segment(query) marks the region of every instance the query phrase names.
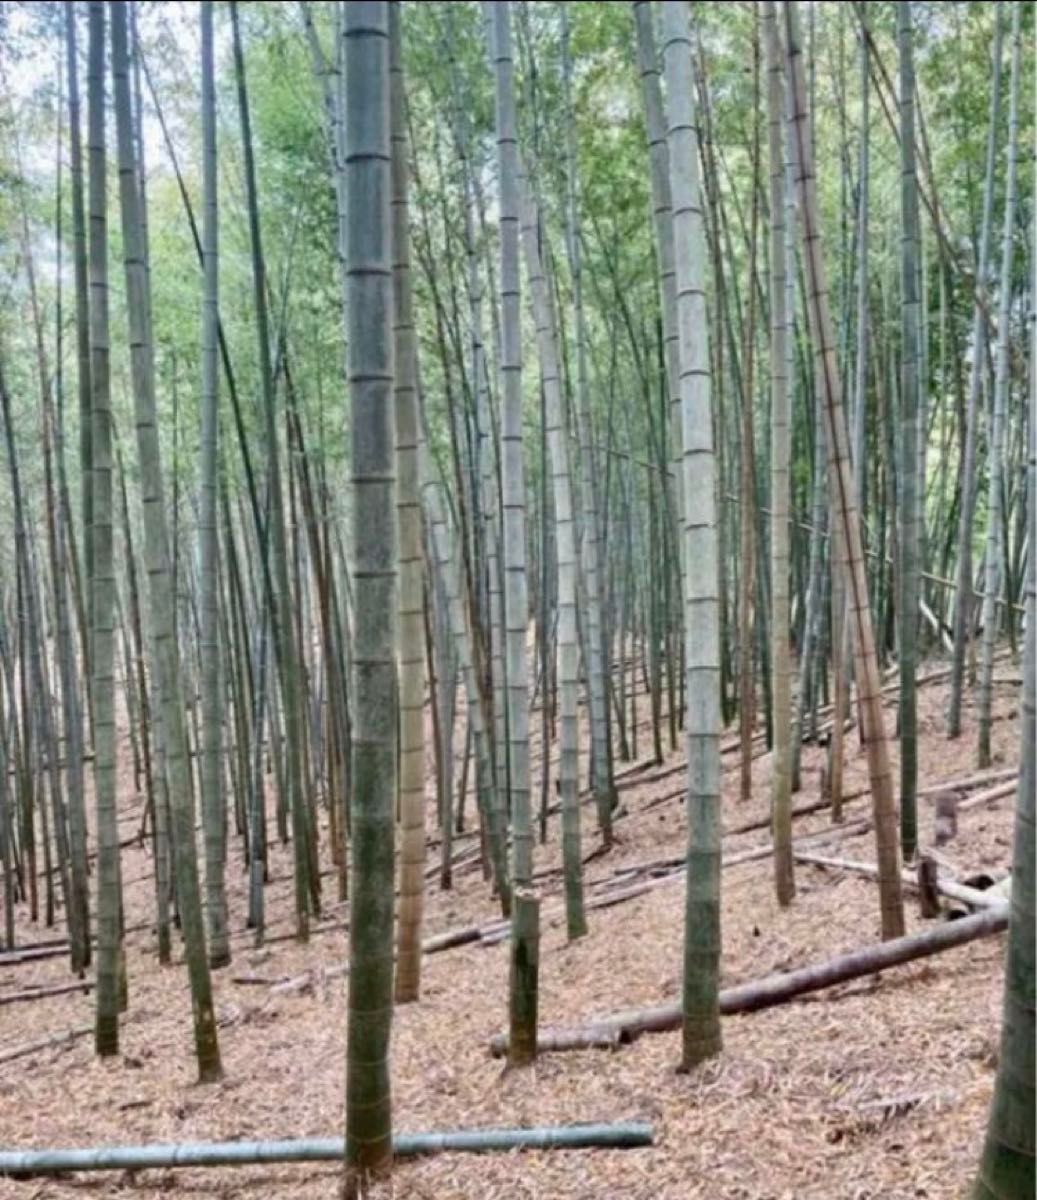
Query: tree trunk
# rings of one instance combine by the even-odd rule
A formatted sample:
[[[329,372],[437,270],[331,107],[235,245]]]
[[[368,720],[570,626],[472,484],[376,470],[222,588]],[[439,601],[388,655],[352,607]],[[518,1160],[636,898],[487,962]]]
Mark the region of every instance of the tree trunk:
[[[993,195],[1001,94],[1003,19],[1004,5],[997,3],[995,11],[995,28],[983,202],[976,267],[976,291],[971,340],[972,350],[967,399],[964,416],[962,461],[953,619],[953,649],[947,733],[949,738],[960,737],[963,686],[967,653],[971,643],[974,615],[972,549],[979,397],[986,357],[987,324],[981,294],[988,284],[990,231],[992,225]]]
[[[1037,328],[1031,308],[1030,385],[1028,404],[1028,455],[1027,508],[1029,549],[1026,576],[1026,626],[1020,732],[1020,770],[1015,817],[1012,883],[1000,1050],[994,1092],[979,1169],[973,1192],[974,1200],[1023,1200],[1035,1191],[1035,994],[1035,795],[1037,788],[1037,558],[1033,550],[1037,536],[1037,395],[1033,371],[1037,362]],[[1018,56],[1018,12],[1013,10],[1013,68]],[[1037,262],[1032,260],[1031,306],[1037,296]]]
[[[752,742],[755,719],[755,692],[753,668],[753,636],[755,615],[753,609],[756,556],[755,537],[755,463],[753,397],[755,348],[756,270],[759,183],[759,40],[754,7],[753,57],[753,123],[750,186],[752,191],[749,254],[747,313],[744,326],[741,370],[742,396],[739,492],[740,549],[739,600],[739,680],[740,798],[744,801],[752,796]]]
[[[721,1039],[718,1002],[720,942],[720,724],[716,498],[706,309],[704,236],[698,173],[698,144],[693,111],[694,84],[687,2],[680,0],[664,7],[664,63],[668,100],[667,140],[673,211],[682,424],[684,563],[685,646],[687,707],[685,721],[688,773],[688,860],[685,917],[682,1016],[682,1068],[689,1069],[720,1051]]]
[[[69,117],[69,146],[73,243],[73,263],[76,315],[77,388],[79,405],[79,447],[81,530],[88,606],[92,609],[93,552],[92,547],[92,422],[90,324],[88,295],[87,238],[83,176],[82,145],[75,10],[74,0],[64,0]],[[83,665],[89,709],[91,674],[89,666],[89,635],[83,638]],[[92,630],[92,620],[88,619],[87,627]]]
[[[211,0],[203,0],[201,7],[201,78],[202,82],[203,252],[204,295],[202,310],[201,453],[200,476],[200,643],[204,740],[202,747],[201,792],[204,830],[206,902],[210,965],[216,969],[230,962],[224,877],[226,817],[222,783],[222,702],[219,663],[220,649],[218,623],[219,553],[217,526],[218,428],[218,246],[217,147],[213,53],[213,8]]]
[[[994,395],[990,437],[987,529],[982,612],[982,640],[979,681],[977,766],[982,769],[991,765],[991,726],[993,659],[998,627],[998,595],[1004,581],[1002,577],[1005,428],[1007,416],[1012,286],[1012,267],[1016,196],[1020,38],[1020,9],[1012,6],[1012,43],[1009,94],[1009,116],[1006,190],[998,314],[998,336]]]
[[[88,90],[88,145],[90,328],[91,464],[92,521],[90,538],[92,566],[90,667],[92,674],[94,777],[98,848],[97,918],[98,932],[95,1045],[97,1054],[110,1057],[118,1053],[119,974],[122,951],[119,846],[115,789],[116,755],[114,700],[114,641],[113,628],[115,591],[112,522],[112,423],[110,401],[107,245],[105,96],[105,5],[99,0],[91,0],[89,7]]]
[[[397,547],[395,493],[392,316],[392,266],[389,5],[382,1],[346,5],[344,18],[345,120],[345,161],[347,208],[347,345],[352,431],[355,651],[354,668],[355,726],[352,750],[350,940],[346,1091],[346,1196],[365,1195],[369,1177],[390,1171],[392,1159],[392,1120],[389,1069],[389,1042],[392,1016],[393,818],[397,792]]]
[[[526,187],[522,199],[522,231],[546,409],[545,428],[549,451],[556,527],[557,583],[557,658],[560,699],[559,782],[562,817],[562,849],[567,933],[570,941],[587,933],[583,896],[578,767],[579,750],[578,665],[576,574],[577,570],[568,435],[563,420],[561,384],[552,295],[546,276],[541,247],[545,235],[538,204]],[[546,763],[550,746],[546,740],[541,750]],[[546,474],[549,463],[545,460],[541,468]]]
[[[660,542],[665,545],[667,525],[672,518],[674,535],[679,544],[677,571],[684,551],[684,540],[676,528],[683,519],[680,498],[683,482],[681,463],[681,364],[678,329],[678,297],[674,243],[674,212],[666,119],[662,99],[659,58],[655,42],[651,0],[634,0],[633,11],[647,135],[656,250],[659,262],[663,378],[661,383],[671,434],[672,477],[667,471],[660,480],[664,493],[661,509],[657,515]],[[661,761],[661,747],[656,724],[659,700],[653,692],[653,732]],[[660,429],[658,453],[661,467],[666,468],[664,433]],[[664,598],[670,589],[671,581],[664,576],[660,583]],[[652,595],[653,617],[659,608],[659,597]],[[652,662],[657,676],[662,667],[657,658]],[[671,720],[671,736],[676,734],[676,722]],[[658,656],[658,648],[655,644],[652,651]]]
[[[897,608],[900,684],[898,717],[900,740],[900,806],[901,848],[905,862],[913,860],[917,846],[916,798],[918,769],[918,745],[916,683],[920,550],[920,505],[924,500],[924,479],[918,478],[920,301],[918,279],[919,220],[915,157],[913,34],[911,0],[904,0],[896,6],[900,89],[899,101],[901,165],[901,432],[901,501],[899,507],[900,584]]]
[[[150,585],[149,602],[157,679],[162,710],[162,730],[173,820],[177,895],[192,997],[196,1053],[201,1082],[214,1081],[221,1075],[214,1006],[206,950],[194,833],[195,826],[188,749],[178,663],[175,599],[170,579],[170,559],[156,410],[147,259],[141,216],[141,196],[136,169],[128,69],[127,11],[122,6],[113,6],[111,34],[113,90],[117,130],[120,192],[131,363],[145,531],[145,548]]]
[[[514,854],[512,878],[514,890],[528,892],[532,885],[533,832],[530,814],[527,662],[526,657],[527,605],[525,493],[522,429],[520,273],[519,254],[519,170],[511,41],[511,8],[507,0],[501,0],[488,8],[494,80],[499,187],[501,261],[500,292],[502,319],[500,364],[501,386],[501,481],[503,520],[504,598],[510,800]],[[517,909],[512,927],[510,998],[511,1021],[516,1049],[510,1059],[515,1066],[530,1061],[522,1053],[523,1046],[535,1049],[535,1034],[531,1040],[524,1023],[537,1012],[524,992],[536,984],[528,977],[531,966],[535,977],[538,910],[536,904],[527,902]]]
[[[611,815],[616,803],[610,748],[607,686],[612,671],[603,613],[603,581],[597,470],[590,409],[589,338],[583,300],[582,245],[576,141],[571,97],[572,75],[569,35],[569,8],[560,6],[565,112],[567,205],[566,212],[567,248],[571,279],[576,348],[575,413],[580,445],[580,492],[582,512],[582,575],[586,595],[588,660],[585,665],[590,709],[591,755],[591,780],[601,832],[606,837],[611,833]]]
[[[791,687],[789,563],[790,444],[787,351],[789,313],[786,302],[785,184],[783,127],[784,123],[784,88],[779,35],[774,0],[764,0],[763,21],[766,56],[769,149],[770,161],[770,359],[771,381],[771,617],[773,696],[773,762],[771,795],[777,903],[787,907],[796,893],[792,858],[791,785]]]
[[[400,4],[391,3],[389,13],[393,270],[397,503],[399,518],[399,800],[401,829],[399,918],[395,998],[398,1003],[418,1000],[420,988],[421,938],[425,855],[424,634],[422,528],[418,480],[418,419],[416,373],[417,340],[414,323],[410,269],[407,144]]]
[[[268,460],[270,497],[269,533],[273,564],[271,595],[271,620],[284,714],[289,807],[292,824],[296,928],[299,941],[308,941],[311,895],[309,864],[309,822],[302,762],[303,730],[297,656],[294,650],[290,615],[292,601],[289,579],[274,385],[267,306],[267,284],[261,238],[251,128],[236,0],[231,6],[235,69],[241,126],[251,251],[259,365]]]

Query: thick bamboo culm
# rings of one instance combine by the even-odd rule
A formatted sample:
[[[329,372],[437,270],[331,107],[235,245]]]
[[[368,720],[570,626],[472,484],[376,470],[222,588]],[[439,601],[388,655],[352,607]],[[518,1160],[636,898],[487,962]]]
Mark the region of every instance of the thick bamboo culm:
[[[343,1137],[282,1140],[172,1144],[66,1149],[0,1151],[0,1176],[22,1176],[78,1171],[245,1165],[298,1162],[341,1161],[345,1150]],[[445,1152],[481,1152],[525,1149],[635,1148],[653,1145],[653,1129],[649,1123],[631,1122],[517,1129],[493,1129],[402,1134],[393,1138],[393,1155],[398,1158]]]

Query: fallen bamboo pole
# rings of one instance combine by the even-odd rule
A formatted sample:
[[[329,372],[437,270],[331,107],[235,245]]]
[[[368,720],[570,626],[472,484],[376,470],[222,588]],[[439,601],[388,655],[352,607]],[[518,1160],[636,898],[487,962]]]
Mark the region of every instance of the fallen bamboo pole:
[[[1018,777],[1018,767],[983,772],[973,776],[961,777],[933,784],[920,789],[917,794],[919,798],[927,798],[949,791],[962,791],[998,781],[1007,781],[983,793],[972,797],[960,804],[959,811],[964,811],[1002,797],[1010,793]],[[792,818],[811,814],[831,808],[831,798],[823,798],[792,809]],[[771,819],[769,815],[724,831],[724,837],[770,827]],[[683,799],[687,788],[683,786],[651,800],[637,811],[641,813],[676,799]],[[846,804],[871,796],[870,788],[866,787],[842,795],[842,803]],[[1005,786],[1010,779],[1012,786]],[[685,767],[683,762],[678,766]]]
[[[39,986],[7,995],[0,995],[0,1006],[21,1002],[26,1002],[83,991],[88,991],[94,987],[93,981],[84,979],[79,982],[54,986]]]
[[[587,911],[602,909],[626,902],[678,881],[684,877],[685,859],[682,855],[681,859],[659,860],[646,866],[651,873],[648,879],[638,879],[639,871],[631,878],[622,874],[599,882],[593,886],[600,889],[600,893],[587,899],[584,905]],[[797,842],[826,840],[836,837],[866,832],[872,826],[869,818],[799,836]],[[763,845],[723,857],[721,865],[723,869],[769,857],[773,852],[772,844]],[[508,937],[510,925],[506,922],[500,922],[492,928],[480,932],[477,940],[484,946],[492,946]],[[552,920],[558,913],[551,913]]]
[[[0,1052],[0,1063],[5,1063],[56,1046],[69,1045],[77,1039],[94,1032],[94,1024],[90,1024],[77,1027],[28,1043]]]
[[[958,805],[958,812],[970,810],[979,807],[988,802],[1003,798],[1014,793],[1018,786],[1018,770],[1012,779],[969,798]]]
[[[605,889],[624,886],[643,876],[663,877],[682,872],[686,863],[686,854],[639,861],[617,869],[610,876],[592,881],[589,887]],[[795,842],[823,841],[836,837],[851,836],[868,831],[871,827],[871,818],[861,818],[797,836]],[[722,866],[726,868],[769,856],[773,851],[772,845],[768,843],[722,857]],[[766,827],[769,820],[726,832],[725,837],[730,835]],[[794,810],[793,816],[815,810],[816,806],[812,805],[805,809]]]
[[[798,996],[883,970],[1001,932],[1007,928],[1009,907],[1003,903],[974,915],[935,926],[910,935],[870,945],[828,961],[777,974],[722,990],[718,999],[722,1015],[746,1013],[781,1004]],[[643,1033],[674,1031],[681,1026],[681,1004],[673,1003],[653,1008],[625,1011],[573,1029],[545,1030],[538,1039],[539,1052],[612,1047],[631,1042]],[[496,1058],[506,1053],[506,1034],[491,1039],[490,1050]]]
[[[947,898],[957,900],[974,908],[988,909],[998,907],[1004,903],[1003,896],[937,877],[935,884],[936,890]],[[806,851],[796,850],[793,857],[799,862],[824,868],[865,875],[877,879],[878,871],[874,864],[825,856]],[[901,875],[904,886],[917,890],[919,886],[916,874],[905,870]]]
[[[246,1165],[292,1162],[342,1161],[344,1157],[343,1137],[284,1140],[169,1144],[75,1149],[0,1151],[0,1176],[27,1176],[78,1171]],[[518,1149],[631,1148],[649,1146],[654,1142],[651,1124],[630,1122],[518,1129],[493,1129],[395,1135],[393,1142],[393,1156],[400,1158],[436,1153],[508,1151]]]
[[[422,954],[432,954],[477,942],[492,944],[489,939],[508,936],[510,931],[510,921],[499,918],[478,925],[455,927],[425,939],[422,944]],[[317,981],[324,982],[338,978],[348,973],[348,964],[322,965],[308,968],[300,974],[277,979],[261,978],[257,976],[231,976],[231,982],[245,986],[268,983],[274,993],[279,994],[299,991],[309,988]]]
[[[934,796],[946,791],[958,791],[969,790],[987,785],[999,784],[1010,779],[1015,780],[1018,776],[1018,767],[991,770],[963,777],[954,778],[919,789],[917,795],[921,797]]]

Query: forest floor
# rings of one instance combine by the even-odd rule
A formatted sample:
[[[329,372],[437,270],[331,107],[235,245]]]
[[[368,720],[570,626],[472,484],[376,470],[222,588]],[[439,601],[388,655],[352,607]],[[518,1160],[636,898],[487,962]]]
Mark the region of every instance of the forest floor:
[[[1003,938],[998,936],[755,1014],[724,1018],[724,1054],[690,1075],[677,1074],[680,1033],[649,1035],[622,1049],[544,1055],[532,1069],[508,1072],[488,1052],[488,1041],[506,1022],[508,943],[467,945],[424,957],[422,1002],[396,1009],[393,1028],[393,1112],[397,1131],[635,1120],[652,1122],[656,1145],[647,1149],[443,1155],[400,1163],[379,1198],[595,1200],[846,1200],[962,1197],[977,1162],[994,1076],[1001,1008]],[[346,983],[324,975],[347,955],[343,906],[333,904],[334,879],[325,880],[326,907],[308,945],[278,939],[257,952],[244,926],[245,880],[237,857],[229,873],[234,962],[214,975],[225,1078],[216,1085],[196,1085],[186,975],[182,966],[158,967],[151,928],[128,934],[129,1006],[117,1059],[96,1060],[89,1035],[16,1059],[0,1067],[0,1147],[38,1148],[336,1135],[343,1129]],[[570,1025],[621,1009],[659,1004],[678,997],[684,892],[681,875],[628,902],[589,913],[590,934],[572,945],[566,942],[557,874],[543,880],[540,1013],[543,1025]],[[770,857],[723,871],[723,986],[825,959],[879,939],[878,894],[873,880],[831,869],[797,866],[798,899],[784,912],[775,904]],[[335,1164],[50,1176],[0,1185],[3,1200],[177,1195],[187,1198],[336,1197],[340,1172]],[[588,885],[638,861],[683,853],[685,834],[681,797],[682,775],[648,767],[625,778],[616,847],[585,867]],[[92,1023],[92,994],[76,993],[4,1005],[5,993],[70,981],[65,958],[0,966],[0,1052]],[[945,683],[919,690],[921,786],[973,773],[976,726],[968,704],[961,740],[944,739]],[[961,814],[957,838],[940,850],[960,874],[1011,865],[1012,796]],[[478,870],[457,868],[451,893],[429,883],[425,936],[500,915]],[[796,819],[794,833],[828,832],[811,850],[874,862],[874,837],[851,824],[871,813],[867,795],[845,804],[845,834],[822,811]],[[724,756],[724,816],[727,829],[767,817],[770,756],[754,761],[752,800],[738,801],[737,752]],[[1018,762],[1017,693],[1011,665],[1002,659],[995,697],[994,766]],[[134,845],[123,856],[127,921],[135,926],[154,912],[150,853]],[[270,938],[292,932],[290,847],[273,846],[267,905]],[[846,795],[863,790],[867,771],[855,732],[847,735]],[[806,746],[798,807],[817,798],[821,750]],[[725,836],[725,854],[767,844],[767,830]],[[560,862],[557,817],[553,817],[537,869]],[[141,806],[125,779],[123,829],[132,832]],[[583,808],[584,853],[598,846],[591,805]],[[920,802],[921,845],[931,844],[933,805]],[[306,973],[311,985],[278,992],[271,984]],[[19,930],[23,944],[49,935],[24,921]],[[909,892],[908,928],[923,925]]]

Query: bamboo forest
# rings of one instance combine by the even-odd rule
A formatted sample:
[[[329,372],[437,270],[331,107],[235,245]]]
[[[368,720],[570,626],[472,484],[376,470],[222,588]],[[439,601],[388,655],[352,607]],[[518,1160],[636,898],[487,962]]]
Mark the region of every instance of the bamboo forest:
[[[1035,755],[1037,751],[1037,200],[1035,5],[1000,0],[2,0],[0,41],[0,1200],[126,1197],[486,1200],[1035,1200]]]

